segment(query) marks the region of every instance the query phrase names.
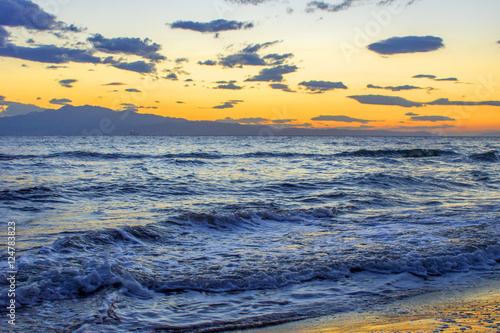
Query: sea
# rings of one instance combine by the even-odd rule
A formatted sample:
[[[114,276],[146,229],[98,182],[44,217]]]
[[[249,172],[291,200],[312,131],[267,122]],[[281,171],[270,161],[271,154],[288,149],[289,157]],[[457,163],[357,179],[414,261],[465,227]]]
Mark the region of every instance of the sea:
[[[0,316],[2,331],[25,332],[219,332],[274,325],[291,321],[353,311],[367,311],[395,301],[432,292],[461,288],[500,277],[500,138],[452,137],[159,137],[128,136],[124,137],[0,137]],[[9,323],[11,311],[7,308],[15,300],[15,326]],[[10,283],[14,274],[15,289]]]

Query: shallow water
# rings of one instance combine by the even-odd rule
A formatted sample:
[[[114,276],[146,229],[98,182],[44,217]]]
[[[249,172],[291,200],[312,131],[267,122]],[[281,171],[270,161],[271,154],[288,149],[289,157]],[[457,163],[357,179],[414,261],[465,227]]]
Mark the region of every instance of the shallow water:
[[[248,327],[371,307],[397,299],[497,276],[499,266],[500,172],[499,138],[227,137],[0,137],[2,240],[0,300],[3,310],[8,301],[6,279],[7,259],[5,234],[8,220],[17,222],[17,325],[24,330],[96,332],[163,331],[197,331]]]

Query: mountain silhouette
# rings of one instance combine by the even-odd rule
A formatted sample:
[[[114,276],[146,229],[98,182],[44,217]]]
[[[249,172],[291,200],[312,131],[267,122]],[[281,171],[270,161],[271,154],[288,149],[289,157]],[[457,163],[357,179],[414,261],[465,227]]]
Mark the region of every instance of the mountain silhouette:
[[[400,132],[381,130],[367,130],[300,128],[278,128],[261,125],[244,125],[212,121],[190,121],[180,118],[173,118],[150,114],[142,114],[129,111],[115,111],[110,109],[94,106],[74,106],[66,105],[57,110],[49,109],[42,112],[34,112],[22,115],[0,118],[0,135],[21,136],[80,136],[99,135],[120,136],[131,135],[172,136],[176,135],[197,136],[244,136],[267,135],[353,135],[376,136],[430,136],[429,132]]]

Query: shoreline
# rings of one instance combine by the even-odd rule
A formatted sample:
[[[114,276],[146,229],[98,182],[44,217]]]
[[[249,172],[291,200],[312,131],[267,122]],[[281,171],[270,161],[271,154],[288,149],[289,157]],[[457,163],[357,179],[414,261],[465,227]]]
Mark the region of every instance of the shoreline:
[[[381,306],[378,310],[366,312],[352,312],[303,320],[289,323],[262,328],[237,331],[243,333],[265,333],[269,332],[276,333],[297,332],[326,333],[353,333],[440,332],[446,333],[455,332],[500,332],[500,280],[486,280],[479,285],[452,290],[420,295]]]

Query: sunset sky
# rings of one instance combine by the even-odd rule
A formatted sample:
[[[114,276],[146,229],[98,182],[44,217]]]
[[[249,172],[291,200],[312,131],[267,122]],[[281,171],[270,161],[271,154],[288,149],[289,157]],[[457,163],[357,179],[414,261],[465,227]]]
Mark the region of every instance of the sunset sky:
[[[299,127],[374,128],[401,130],[477,131],[500,130],[500,1],[496,0],[383,0],[312,1],[252,0],[139,0],[56,0],[50,1],[0,0],[0,105],[1,115],[10,116],[65,105],[93,105],[119,110],[128,109],[191,120],[223,120],[229,122],[270,124]]]

